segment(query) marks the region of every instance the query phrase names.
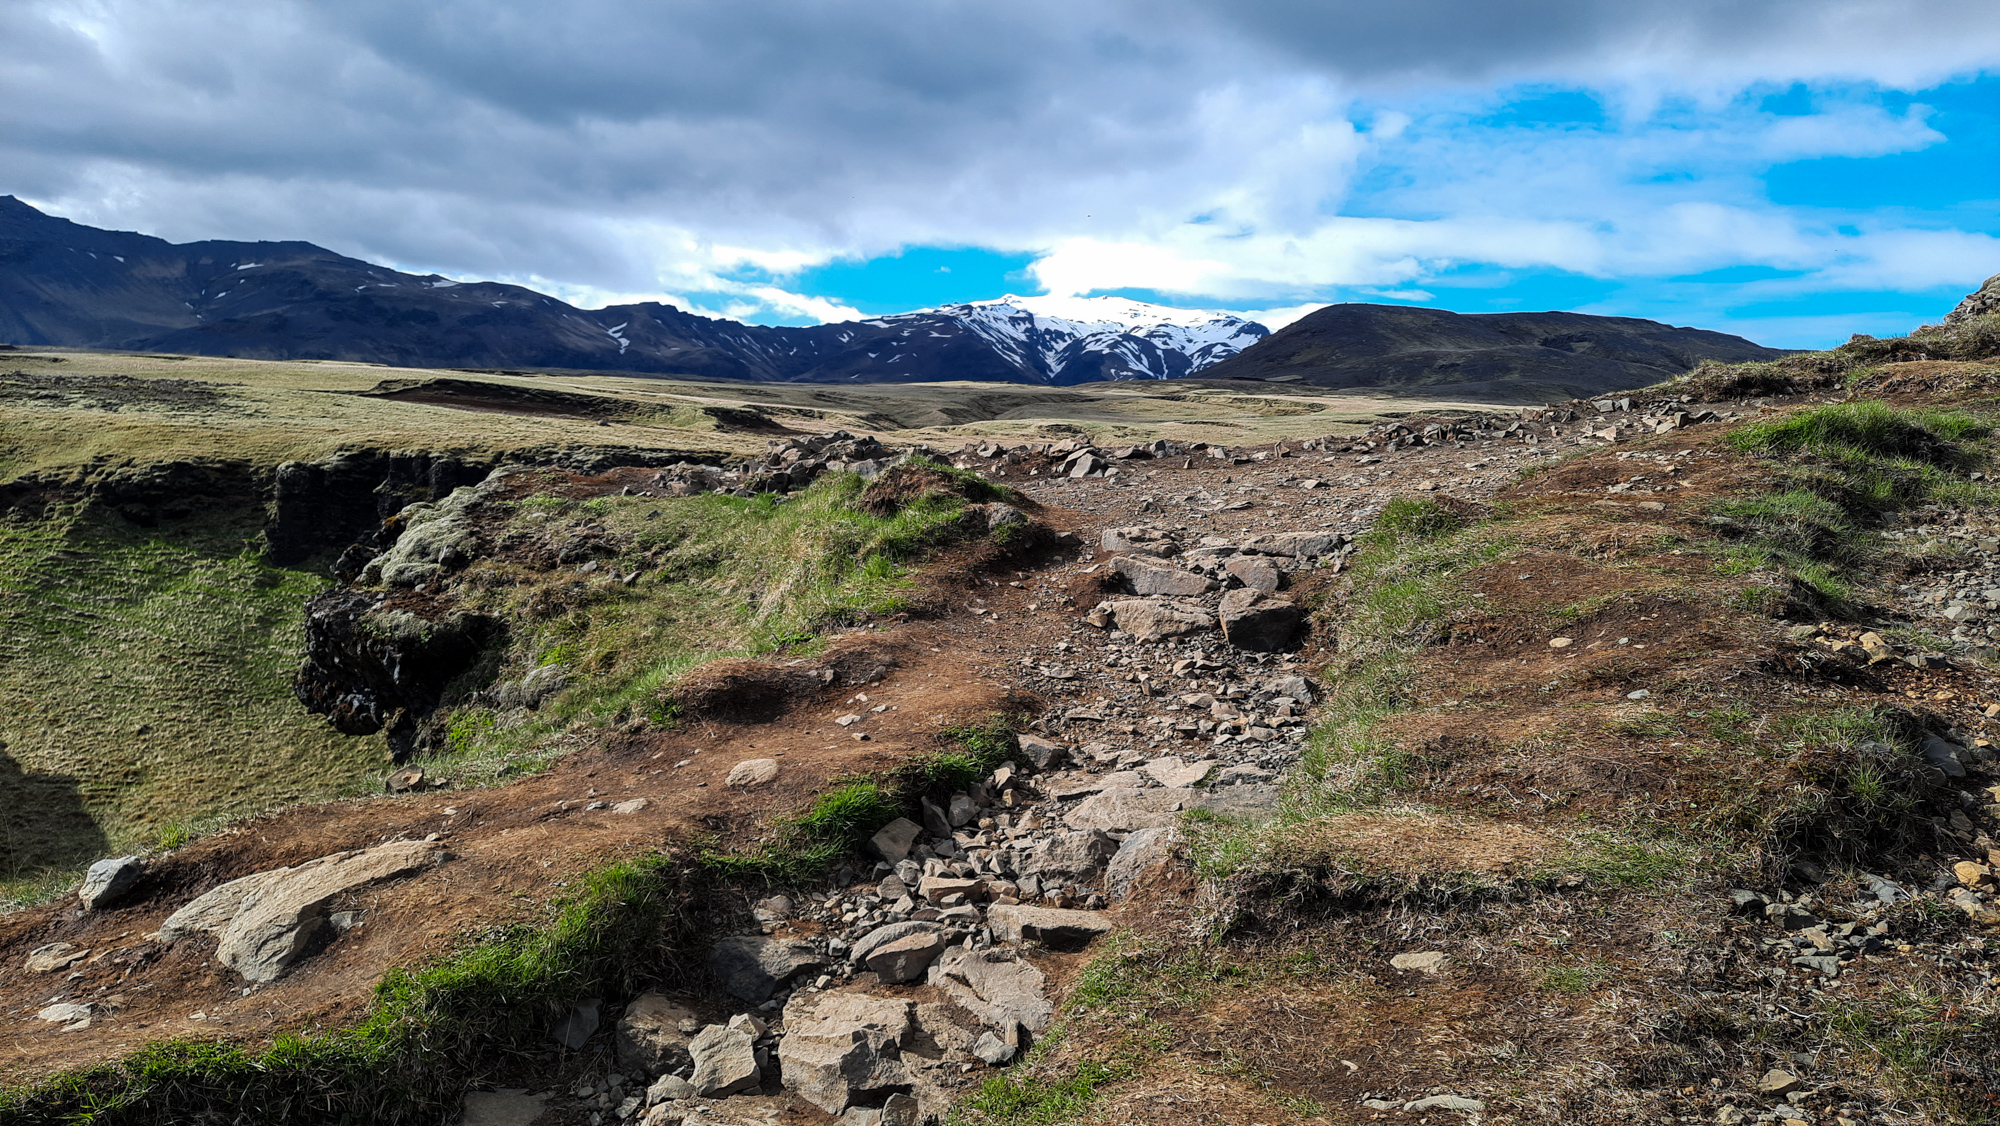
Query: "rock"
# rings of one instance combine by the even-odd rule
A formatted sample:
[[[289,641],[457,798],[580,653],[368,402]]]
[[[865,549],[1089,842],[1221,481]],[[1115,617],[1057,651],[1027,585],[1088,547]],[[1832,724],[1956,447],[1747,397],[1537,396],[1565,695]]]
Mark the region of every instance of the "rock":
[[[1142,641],[1156,641],[1211,630],[1217,626],[1216,617],[1200,606],[1192,603],[1162,599],[1122,599],[1102,603],[1099,608],[1107,611],[1116,627]]]
[[[692,1066],[692,1057],[687,1048],[692,1037],[682,1030],[682,1022],[699,1022],[698,1015],[659,993],[645,993],[629,1004],[617,1025],[615,1043],[618,1063],[629,1071],[652,1075],[675,1071]]]
[[[55,1003],[36,1011],[36,1019],[52,1023],[56,1022],[71,1023],[88,1020],[91,1014],[91,1008],[88,1004],[72,1003]]]
[[[753,1004],[768,1000],[779,987],[797,973],[823,968],[826,962],[809,944],[761,936],[729,936],[716,943],[709,956],[708,965],[732,996]]]
[[[1116,553],[1133,552],[1162,557],[1169,557],[1178,553],[1180,549],[1172,534],[1160,529],[1143,526],[1124,526],[1105,530],[1100,537],[1100,545],[1104,551]]]
[[[565,1047],[574,1050],[581,1050],[600,1025],[600,1003],[597,999],[578,1003],[552,1032],[552,1038]]]
[[[1167,788],[1190,787],[1203,780],[1218,765],[1215,760],[1205,759],[1191,764],[1185,762],[1177,756],[1167,755],[1142,765],[1139,772]]]
[[[1268,592],[1276,591],[1284,587],[1284,575],[1277,565],[1265,558],[1254,556],[1245,556],[1232,559],[1225,565],[1225,570],[1240,581],[1245,588]]]
[[[923,1119],[920,1101],[911,1095],[899,1092],[891,1095],[883,1102],[879,1126],[921,1126]]]
[[[24,963],[24,971],[30,973],[50,973],[65,969],[89,956],[90,951],[65,942],[55,942],[35,948],[29,954]]]
[[[1971,861],[1959,861],[1953,865],[1954,876],[1965,887],[1978,889],[1991,885],[1993,881],[1992,870],[1984,865]]]
[[[870,838],[869,845],[873,852],[891,865],[899,863],[907,858],[916,841],[923,834],[923,827],[914,822],[900,817],[887,824]]]
[[[1434,1095],[1405,1103],[1402,1109],[1406,1112],[1414,1112],[1430,1110],[1445,1110],[1468,1114],[1484,1112],[1485,1108],[1484,1102],[1476,1099],[1450,1095]]]
[[[775,923],[792,917],[796,906],[789,897],[782,895],[774,895],[758,901],[752,905],[752,918],[761,923]]]
[[[1187,790],[1118,788],[1104,790],[1086,800],[1064,817],[1064,823],[1073,829],[1124,832],[1138,829],[1172,826],[1187,797],[1196,792]]]
[[[979,805],[968,795],[960,793],[951,795],[946,812],[947,818],[953,828],[960,828],[974,821],[979,816]]]
[[[1289,532],[1255,536],[1237,545],[1242,552],[1298,558],[1313,558],[1333,553],[1348,542],[1347,536],[1339,533],[1315,532]]]
[[[1005,1034],[1017,1023],[1035,1034],[1046,1029],[1055,1009],[1044,993],[1045,977],[1038,969],[1019,959],[1015,951],[1001,946],[976,951],[954,946],[931,967],[929,982],[942,988],[949,998],[987,1027]]]
[[[697,1091],[688,1080],[672,1074],[663,1075],[647,1089],[645,1098],[648,1105],[669,1101],[690,1099],[697,1097]]]
[[[773,758],[759,758],[740,762],[731,769],[725,779],[725,785],[738,788],[746,788],[769,782],[776,778],[780,767]]]
[[[1287,598],[1257,590],[1239,589],[1223,594],[1219,616],[1225,639],[1234,647],[1261,652],[1281,651],[1293,645],[1303,620],[1302,611]]]
[[[530,1095],[523,1089],[505,1089],[485,1092],[470,1092],[464,1095],[460,1126],[528,1126],[543,1113],[551,1096],[549,1093]]]
[[[1216,815],[1252,821],[1264,821],[1276,816],[1283,793],[1282,786],[1261,784],[1241,784],[1207,791],[1182,791],[1189,795],[1184,808],[1205,810]]]
[[[1033,765],[1037,771],[1045,771],[1060,765],[1069,758],[1069,748],[1063,744],[1023,732],[1017,736],[1017,742],[1023,754]]]
[[[1105,894],[1114,902],[1121,902],[1129,898],[1147,876],[1169,864],[1172,859],[1173,848],[1179,839],[1178,831],[1171,827],[1142,828],[1129,834],[1109,863],[1104,879]]]
[[[1310,683],[1302,676],[1287,676],[1273,679],[1267,683],[1267,688],[1274,693],[1291,698],[1302,703],[1310,703],[1317,697]]]
[[[914,935],[941,934],[944,928],[935,922],[921,921],[907,921],[889,924],[872,930],[854,943],[848,957],[857,964],[863,963],[876,948]]]
[[[1078,950],[1113,929],[1112,923],[1100,912],[1015,905],[996,905],[988,908],[987,919],[997,940],[1011,943],[1036,942],[1055,950],[1068,952]]]
[[[874,1102],[869,1093],[910,1084],[910,1078],[901,1061],[901,1048],[912,1027],[910,1002],[851,992],[803,994],[786,1005],[784,1016],[786,1033],[777,1053],[785,1087],[829,1113],[839,1115],[855,1102]]]
[[[919,881],[918,896],[929,903],[937,903],[951,895],[961,895],[971,899],[983,893],[983,880],[970,878],[926,876]]]
[[[1011,1060],[1015,1050],[991,1031],[984,1031],[972,1047],[973,1054],[991,1066],[1002,1066]]]
[[[1136,556],[1121,556],[1113,560],[1112,568],[1122,574],[1134,593],[1144,596],[1161,595],[1179,597],[1195,597],[1214,589],[1216,585],[1212,580],[1198,574]]]
[[[1922,744],[1920,751],[1926,762],[1942,771],[1950,778],[1962,778],[1967,775],[1962,760],[1965,748],[1931,735]]]
[[[1770,1096],[1780,1096],[1787,1095],[1799,1089],[1802,1085],[1800,1079],[1792,1074],[1781,1070],[1773,1069],[1766,1072],[1757,1082],[1758,1093]]]
[[[881,944],[870,951],[863,963],[883,983],[898,984],[921,980],[932,963],[948,945],[945,935],[939,932],[910,934]]]
[[[99,860],[89,866],[78,892],[78,897],[85,911],[99,910],[113,906],[131,890],[145,871],[144,862],[136,855],[118,858]]]
[[[640,797],[611,804],[608,808],[613,814],[635,814],[647,808],[650,803],[648,798]]]
[[[740,1030],[721,1025],[711,1025],[702,1029],[688,1045],[694,1065],[694,1071],[689,1081],[698,1096],[721,1097],[757,1086],[761,1078],[761,1070],[756,1061],[753,1038]]]
[[[404,793],[422,789],[426,779],[426,774],[421,767],[409,766],[394,772],[384,781],[385,789],[390,793]]]
[[[1441,973],[1448,965],[1448,955],[1439,951],[1402,953],[1394,956],[1389,960],[1393,969],[1431,974]]]
[[[1057,834],[1047,839],[1021,862],[1021,874],[1066,880],[1086,880],[1105,865],[1118,850],[1119,843],[1100,829],[1084,829]]]
[[[217,958],[251,982],[268,982],[284,974],[307,950],[325,922],[328,901],[361,886],[400,875],[433,863],[440,849],[434,842],[402,841],[322,857],[293,868],[274,869],[233,880],[207,892],[168,917],[157,935],[168,943],[198,932],[218,934]]]

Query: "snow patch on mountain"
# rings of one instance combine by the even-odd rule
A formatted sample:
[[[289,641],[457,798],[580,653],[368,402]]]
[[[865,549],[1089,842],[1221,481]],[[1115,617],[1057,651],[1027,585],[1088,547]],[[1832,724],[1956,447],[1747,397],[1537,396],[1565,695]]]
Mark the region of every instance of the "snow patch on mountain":
[[[1264,326],[1229,313],[1168,307],[1117,297],[1022,296],[1008,295],[998,299],[953,304],[871,322],[887,327],[918,318],[950,318],[981,338],[1010,363],[1053,380],[1085,357],[1101,366],[1103,378],[1173,378],[1188,375],[1227,358],[1270,334]]]

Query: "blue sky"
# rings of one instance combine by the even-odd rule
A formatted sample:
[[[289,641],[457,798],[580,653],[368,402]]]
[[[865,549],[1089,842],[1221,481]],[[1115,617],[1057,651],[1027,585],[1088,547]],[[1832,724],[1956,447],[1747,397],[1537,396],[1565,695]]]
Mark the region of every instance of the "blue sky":
[[[1933,322],[2000,265],[2000,27],[1987,0],[1506,0],[1476,5],[1450,0],[1100,0],[1092,5],[891,0],[844,6],[793,0],[574,0],[560,10],[528,0],[276,0],[247,9],[221,0],[27,0],[1,9],[0,189],[75,220],[176,238],[302,238],[407,269],[517,281],[590,305],[646,298],[762,323],[811,323],[1019,293],[1110,294],[1253,314],[1276,324],[1328,301],[1386,301],[1474,312],[1561,308],[1723,329],[1774,345],[1819,346]]]

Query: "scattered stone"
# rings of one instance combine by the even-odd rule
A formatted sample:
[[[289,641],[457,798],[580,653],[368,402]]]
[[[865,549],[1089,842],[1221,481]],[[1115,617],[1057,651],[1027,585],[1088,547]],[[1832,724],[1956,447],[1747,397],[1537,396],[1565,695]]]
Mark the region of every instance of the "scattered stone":
[[[1757,1082],[1758,1093],[1770,1096],[1785,1096],[1797,1090],[1803,1085],[1798,1077],[1782,1070],[1773,1069],[1766,1072]]]
[[[1123,575],[1134,593],[1144,596],[1196,597],[1215,589],[1215,581],[1189,571],[1152,561],[1148,558],[1128,555],[1113,559],[1112,567]]]
[[[112,907],[131,890],[145,871],[144,862],[136,855],[96,861],[87,870],[77,895],[85,912]]]
[[[1390,958],[1391,967],[1398,970],[1431,974],[1441,973],[1448,965],[1448,954],[1438,951],[1402,953]]]
[[[973,1054],[989,1065],[997,1067],[1002,1066],[1009,1062],[1014,1056],[1014,1049],[991,1031],[985,1031],[979,1036],[972,1049]]]
[[[1445,1110],[1468,1114],[1481,1113],[1486,1109],[1485,1102],[1475,1099],[1450,1095],[1434,1095],[1405,1103],[1402,1109],[1406,1112],[1416,1112],[1430,1110]]]
[[[1101,603],[1099,608],[1106,610],[1116,627],[1142,641],[1157,641],[1216,629],[1217,618],[1197,604],[1165,599],[1123,599]]]
[[[1170,863],[1174,846],[1180,838],[1174,827],[1154,827],[1136,830],[1127,836],[1109,863],[1104,879],[1105,894],[1114,902],[1121,902],[1129,898],[1147,876]]]
[[[1219,618],[1225,638],[1232,646],[1253,651],[1274,652],[1289,648],[1295,640],[1303,620],[1303,612],[1286,597],[1246,588],[1227,592],[1222,598]]]
[[[697,1091],[687,1079],[671,1074],[663,1075],[646,1090],[646,1100],[649,1105],[670,1101],[684,1100],[697,1097]]]
[[[1018,746],[1037,771],[1045,771],[1061,765],[1068,758],[1069,748],[1062,744],[1028,733],[1022,733],[1017,736]]]
[[[754,935],[726,937],[716,943],[709,956],[708,965],[732,996],[753,1004],[765,1002],[785,982],[800,972],[824,968],[825,960],[810,944]]]
[[[869,844],[872,851],[891,865],[899,863],[907,858],[916,841],[923,833],[923,827],[905,818],[899,817],[885,826],[871,837]]]
[[[1551,649],[1564,649],[1574,645],[1574,639],[1566,637],[1559,637],[1551,640],[1548,644]]]
[[[387,791],[391,793],[403,793],[423,789],[426,777],[422,768],[411,766],[396,771],[389,775],[384,784]]]
[[[944,933],[934,931],[925,933],[914,933],[881,944],[873,948],[864,959],[864,964],[882,983],[899,984],[923,979],[929,967],[948,945]]]
[[[1168,788],[1193,786],[1208,776],[1218,764],[1212,758],[1188,764],[1177,756],[1167,755],[1142,765],[1139,772]]]
[[[598,1028],[600,1021],[600,1001],[588,1000],[577,1004],[552,1032],[552,1038],[570,1050],[581,1050]]]
[[[997,940],[1011,943],[1036,942],[1058,951],[1076,951],[1113,929],[1111,922],[1100,912],[1026,906],[996,905],[988,909],[987,920]]]
[[[612,804],[608,807],[610,812],[617,814],[635,814],[647,808],[650,803],[648,798],[640,797]]]
[[[761,923],[775,923],[792,917],[796,906],[788,896],[776,895],[755,902],[752,906],[752,918]]]
[[[65,969],[88,956],[90,951],[65,942],[56,942],[37,947],[31,951],[25,961],[24,970],[29,973],[50,973]]]
[[[725,779],[725,785],[740,788],[747,788],[772,781],[778,776],[779,766],[773,758],[759,758],[740,762],[731,769]]]
[[[71,1023],[88,1019],[91,1014],[91,1008],[88,1004],[70,1003],[55,1003],[40,1009],[36,1014],[36,1018],[41,1021]]]
[[[251,982],[268,982],[282,976],[309,949],[326,921],[328,903],[335,897],[371,883],[405,874],[435,862],[440,846],[429,841],[403,841],[325,856],[294,867],[265,871],[225,883],[190,902],[168,918],[156,936],[168,943],[196,933],[218,934],[217,958]]]
[[[756,1060],[753,1038],[740,1030],[721,1025],[709,1025],[700,1031],[688,1045],[695,1068],[689,1082],[700,1097],[718,1097],[732,1094],[757,1086],[761,1078],[761,1071]]]
[[[1284,573],[1267,558],[1256,556],[1245,556],[1232,559],[1223,565],[1225,570],[1249,589],[1268,592],[1279,591],[1285,584]]]
[[[682,1027],[684,1022],[699,1023],[698,1015],[659,993],[645,993],[628,1005],[617,1026],[615,1040],[616,1056],[620,1066],[630,1071],[653,1075],[680,1070],[693,1066],[688,1047],[691,1037]]]
[[[1163,557],[1169,557],[1179,552],[1179,546],[1171,533],[1155,528],[1143,526],[1127,526],[1104,530],[1100,538],[1100,545],[1105,551],[1115,553],[1134,552]]]

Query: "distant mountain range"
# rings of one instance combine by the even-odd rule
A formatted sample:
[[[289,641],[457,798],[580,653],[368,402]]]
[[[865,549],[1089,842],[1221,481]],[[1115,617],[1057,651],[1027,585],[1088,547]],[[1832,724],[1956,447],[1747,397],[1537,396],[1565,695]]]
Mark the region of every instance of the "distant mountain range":
[[[415,367],[596,370],[761,381],[812,382],[1001,381],[1064,385],[1098,381],[1188,377],[1298,381],[1337,387],[1421,388],[1436,394],[1525,398],[1596,393],[1653,383],[1708,359],[1762,359],[1784,354],[1736,337],[1633,319],[1562,313],[1463,315],[1429,309],[1356,304],[1328,306],[1273,335],[1264,326],[1227,313],[1184,310],[1116,298],[1015,297],[812,327],[760,326],[694,315],[657,301],[584,310],[524,287],[408,274],[340,255],[310,243],[206,241],[179,245],[137,233],[102,230],[48,215],[11,196],[0,196],[0,342],[265,359],[330,359]]]
[[[340,255],[310,243],[209,241],[183,244],[71,223],[7,196],[0,198],[0,339],[16,343],[276,359],[335,359],[407,366],[608,370],[761,381],[910,382],[952,379],[1058,384],[1187,376],[1269,335],[1265,327],[1229,314],[1186,311],[1114,298],[1006,298],[809,328],[758,326],[698,316],[656,301],[587,311],[520,286],[407,274]]]
[[[1295,381],[1336,388],[1419,389],[1434,396],[1525,401],[1584,396],[1650,385],[1689,370],[1703,361],[1740,362],[1767,360],[1788,354],[1732,335],[1640,319],[1559,312],[1460,314],[1438,309],[1367,304],[1337,304],[1324,307],[1286,326],[1256,346],[1202,371],[1203,378]]]

